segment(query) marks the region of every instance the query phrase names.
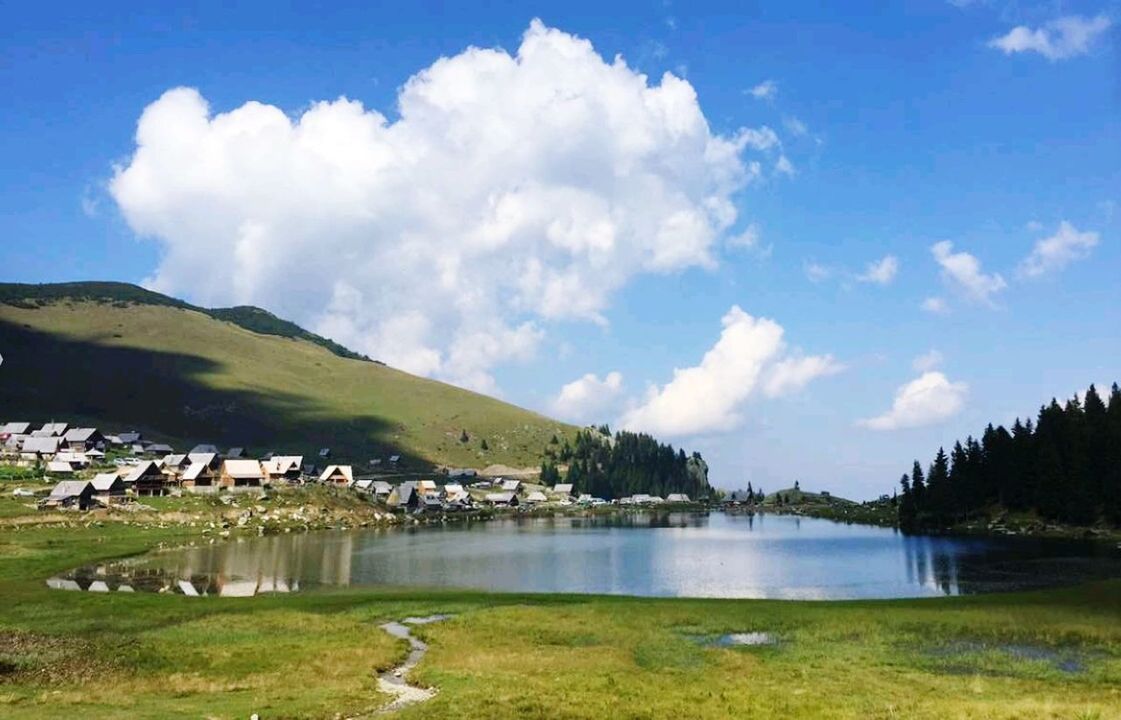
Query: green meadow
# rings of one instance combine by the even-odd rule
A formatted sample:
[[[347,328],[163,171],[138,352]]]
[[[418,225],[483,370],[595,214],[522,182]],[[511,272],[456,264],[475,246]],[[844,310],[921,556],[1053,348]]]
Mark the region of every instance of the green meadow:
[[[431,646],[410,680],[439,690],[433,700],[399,710],[401,718],[801,718],[1121,718],[1121,581],[1036,593],[902,601],[814,602],[667,599],[566,595],[522,595],[411,589],[321,591],[249,598],[191,598],[175,595],[68,592],[47,589],[43,580],[57,571],[189,539],[185,529],[107,523],[85,527],[16,526],[9,521],[0,531],[0,716],[7,718],[250,718],[332,718],[373,716],[391,700],[377,690],[376,673],[402,662],[408,648],[378,628],[383,621],[446,612],[453,618],[413,630]],[[723,647],[714,641],[726,633],[769,632],[777,643],[759,647]]]

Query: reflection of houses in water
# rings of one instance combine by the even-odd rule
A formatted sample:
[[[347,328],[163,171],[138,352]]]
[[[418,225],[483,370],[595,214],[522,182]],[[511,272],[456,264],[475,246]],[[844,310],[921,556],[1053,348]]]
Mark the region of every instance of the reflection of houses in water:
[[[903,547],[906,554],[906,570],[908,582],[939,591],[946,595],[957,595],[969,592],[959,583],[958,555],[961,551],[954,539],[923,536],[903,536]]]

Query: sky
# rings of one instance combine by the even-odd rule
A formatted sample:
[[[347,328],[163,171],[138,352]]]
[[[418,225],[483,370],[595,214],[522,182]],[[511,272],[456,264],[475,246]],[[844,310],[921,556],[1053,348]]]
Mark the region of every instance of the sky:
[[[890,493],[909,463],[986,426],[1032,415],[1047,400],[1121,380],[1121,69],[1118,0],[1038,3],[933,0],[895,3],[626,3],[605,14],[603,3],[369,4],[192,3],[188,8],[9,3],[0,15],[0,281],[45,282],[96,279],[134,282],[206,306],[255,304],[402,369],[484,392],[561,419],[645,431],[706,456],[718,488],[801,486],[862,499]]]

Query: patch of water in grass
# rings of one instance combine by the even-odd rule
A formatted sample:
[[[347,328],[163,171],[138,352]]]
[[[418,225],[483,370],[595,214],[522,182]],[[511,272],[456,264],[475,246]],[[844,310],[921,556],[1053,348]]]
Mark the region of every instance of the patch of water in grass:
[[[720,635],[695,635],[689,636],[694,643],[706,647],[734,648],[739,647],[775,647],[778,643],[778,638],[774,633],[762,631],[732,632]]]
[[[959,641],[927,649],[926,655],[946,661],[941,667],[943,671],[955,674],[977,673],[982,674],[1006,674],[1041,666],[1069,675],[1078,675],[1086,672],[1088,663],[1097,655],[1093,650],[1079,647],[1059,647],[1021,642],[1004,642]]]

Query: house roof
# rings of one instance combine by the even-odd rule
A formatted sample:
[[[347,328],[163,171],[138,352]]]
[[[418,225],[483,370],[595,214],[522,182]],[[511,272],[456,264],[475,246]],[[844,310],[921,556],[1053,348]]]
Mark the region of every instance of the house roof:
[[[59,445],[59,438],[53,436],[49,437],[29,437],[25,439],[22,448],[22,452],[27,453],[53,454],[57,452]]]
[[[363,490],[368,490],[372,488],[374,481],[370,479],[361,479],[354,483],[356,488]]]
[[[230,448],[227,453],[227,457],[236,459],[242,457],[245,452],[243,447],[235,447]]]
[[[77,496],[81,495],[90,484],[88,481],[80,480],[68,480],[57,483],[50,493],[50,498],[56,499],[60,499]]]
[[[513,492],[497,492],[495,493],[490,493],[485,496],[486,501],[496,503],[508,504],[514,501],[517,495]]]
[[[209,444],[200,444],[191,449],[190,454],[199,454],[203,453],[218,454],[219,450],[215,445]]]
[[[82,452],[61,451],[56,454],[54,460],[70,463],[85,464],[89,463],[86,453]]]
[[[145,448],[147,452],[154,453],[152,454],[158,453],[171,454],[174,450],[170,445],[163,443],[154,443],[149,445]]]
[[[30,428],[30,423],[26,422],[8,422],[0,428],[0,434],[7,435],[20,435],[27,434]]]
[[[73,468],[70,462],[59,460],[50,460],[47,465],[47,471],[53,473],[66,473],[73,472]]]
[[[96,428],[71,428],[64,433],[63,438],[64,442],[87,442],[100,434]]]
[[[191,464],[195,464],[200,463],[208,466],[213,464],[218,458],[217,453],[203,452],[201,453],[193,452],[186,455]]]
[[[271,475],[282,475],[292,471],[299,471],[303,463],[303,456],[281,456],[277,455],[264,462],[264,466],[267,473]]]
[[[188,463],[186,454],[179,453],[181,454],[168,454],[161,461],[164,467],[170,467],[179,468]]]
[[[208,463],[197,462],[193,462],[183,474],[182,478],[183,480],[192,481],[197,480],[209,467]]]
[[[133,469],[129,474],[124,477],[124,482],[131,483],[136,483],[139,479],[156,474],[162,475],[159,466],[153,461],[143,461]]]
[[[260,461],[249,459],[236,459],[232,460],[226,459],[223,464],[223,473],[232,478],[250,479],[263,477],[263,469]]]
[[[46,423],[40,428],[40,432],[48,433],[53,436],[60,436],[64,434],[69,427],[67,423]]]
[[[527,494],[526,500],[532,502],[546,502],[548,499],[544,493],[540,491],[534,491]]]
[[[102,473],[96,475],[90,483],[96,491],[108,491],[116,484],[120,482],[119,476],[115,473]]]
[[[517,480],[507,480],[502,483],[502,487],[503,491],[512,492],[510,491],[516,492],[521,486],[521,481]]]
[[[139,441],[141,438],[141,433],[135,431],[121,432],[117,436],[121,444],[130,444]]]
[[[382,494],[387,494],[393,491],[392,485],[385,481],[373,481],[372,487],[375,493]]]
[[[554,485],[552,491],[557,494],[571,494],[573,489],[573,484],[569,483],[561,483]]]
[[[683,493],[671,493],[666,496],[666,502],[690,502],[690,499],[688,495]]]
[[[348,483],[353,483],[353,471],[351,466],[347,465],[329,465],[319,477],[319,482],[325,482],[333,478],[337,474],[341,473]]]

